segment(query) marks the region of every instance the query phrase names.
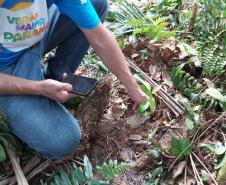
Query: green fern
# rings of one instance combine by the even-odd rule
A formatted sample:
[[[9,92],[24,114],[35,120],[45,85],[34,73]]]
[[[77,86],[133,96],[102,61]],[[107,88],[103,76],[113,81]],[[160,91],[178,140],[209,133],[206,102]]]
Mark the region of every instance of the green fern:
[[[116,176],[122,173],[128,168],[128,164],[126,163],[122,163],[118,164],[117,160],[111,160],[107,163],[109,164],[105,163],[103,165],[99,166],[96,167],[98,172],[102,176],[106,179],[109,180],[111,180]]]
[[[162,41],[160,40],[174,36],[175,36],[175,32],[171,31],[167,31],[168,22],[167,21],[168,17],[152,16],[153,17],[147,16],[145,12],[139,9],[136,5],[132,3],[128,3],[127,1],[123,1],[123,2],[118,3],[118,11],[114,12],[111,13],[111,15],[113,23],[110,27],[110,29],[113,29],[117,37],[128,33],[133,33],[133,35],[140,36],[144,36],[145,38],[153,40],[157,42]]]
[[[163,39],[175,36],[175,32],[171,31],[166,31],[168,24],[167,22],[161,22],[157,20],[156,22],[153,22],[153,24],[149,24],[145,23],[142,21],[137,20],[129,21],[129,23],[131,26],[132,24],[134,29],[133,34],[136,35],[143,35],[145,38],[157,41],[158,42],[162,40]],[[135,25],[134,22],[134,21],[135,21]]]
[[[202,84],[199,83],[197,79],[196,79],[188,73],[185,72],[185,71],[178,67],[175,67],[171,72],[171,78],[173,83],[177,89],[178,90],[182,92],[183,92],[183,94],[191,98],[192,94],[197,94],[201,91],[203,87]]]
[[[205,88],[206,89],[203,84],[202,85],[199,81],[179,67],[175,67],[171,72],[171,78],[173,83],[177,90],[179,90],[184,95],[190,98],[193,102],[198,103],[202,105],[206,108],[214,108],[218,106],[222,108],[222,110],[226,110],[226,104],[225,100],[221,100],[204,92]],[[215,90],[220,92],[217,93],[223,93],[217,90]]]
[[[11,133],[9,129],[7,124],[7,120],[4,114],[0,113],[0,162],[2,162],[6,160],[6,153],[5,148],[9,143],[13,146],[16,146],[16,141],[12,134]]]
[[[70,168],[70,173],[69,175],[61,168],[58,174],[54,176],[53,176],[52,180],[49,184],[51,185],[102,185],[109,185],[109,181],[103,181],[99,179],[95,179],[93,173],[93,169],[91,164],[87,156],[84,156],[84,167],[77,167],[74,163]],[[103,165],[99,166],[96,167],[101,176],[107,180],[111,180],[115,177],[123,172],[128,168],[128,164],[124,163],[119,164],[115,161],[110,160],[108,164],[104,163]],[[41,181],[41,185],[49,185],[47,184],[49,183]]]
[[[223,13],[226,7],[226,3],[222,0],[213,1],[211,0],[201,0],[200,5],[201,11],[197,19],[193,36],[197,42],[197,48],[199,59],[204,70],[203,71],[205,75],[216,76],[222,74],[224,70],[223,70],[226,65],[226,31],[225,16]]]
[[[200,47],[204,47],[204,44],[202,44],[198,45],[198,51],[199,55],[199,59],[202,65],[201,66],[203,67],[203,71],[205,75],[215,76],[220,75],[224,72],[224,68],[226,65],[226,56],[225,52],[222,51],[218,49],[214,49],[214,44],[213,42],[211,46],[206,45],[205,49],[203,49],[199,48]]]
[[[51,183],[50,181],[50,185],[91,185],[109,185],[109,183],[108,182],[97,179],[94,178],[93,173],[93,169],[91,164],[87,156],[84,156],[84,168],[80,167],[77,167],[74,163],[71,167],[70,173],[69,175],[61,168],[58,174],[53,177]],[[45,182],[42,182],[41,180],[41,185],[49,185]]]

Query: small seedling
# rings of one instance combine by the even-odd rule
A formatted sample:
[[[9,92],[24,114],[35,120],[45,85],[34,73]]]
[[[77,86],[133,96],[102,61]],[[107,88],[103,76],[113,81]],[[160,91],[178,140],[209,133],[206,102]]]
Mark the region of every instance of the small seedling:
[[[157,86],[153,89],[151,88],[149,84],[142,79],[139,75],[135,74],[134,76],[137,81],[138,81],[140,89],[150,98],[146,101],[145,101],[139,105],[138,109],[138,113],[142,114],[142,115],[146,116],[152,112],[154,112],[156,108],[156,104],[154,96],[161,88],[161,86]]]

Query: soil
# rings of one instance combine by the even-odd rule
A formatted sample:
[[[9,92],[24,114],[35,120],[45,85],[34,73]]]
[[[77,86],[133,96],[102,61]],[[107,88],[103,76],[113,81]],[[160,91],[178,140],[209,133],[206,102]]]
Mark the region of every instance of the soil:
[[[158,103],[157,111],[149,117],[142,117],[131,110],[133,102],[128,96],[125,88],[120,83],[114,75],[108,74],[101,82],[90,97],[87,98],[82,101],[78,108],[72,111],[76,118],[80,121],[82,133],[83,135],[81,144],[75,155],[81,157],[86,153],[94,166],[101,164],[111,159],[115,159],[119,161],[129,163],[130,167],[128,171],[114,180],[115,181],[111,183],[115,185],[125,184],[129,185],[140,184],[145,180],[145,174],[154,168],[155,166],[156,159],[147,154],[145,150],[148,148],[152,148],[159,140],[165,149],[166,156],[170,155],[167,150],[169,149],[172,134],[179,134],[184,135],[184,133],[181,118],[174,120],[174,127],[170,129],[166,127],[161,129],[161,125],[166,125],[172,123],[170,116],[172,116],[168,108],[162,103]],[[148,135],[155,127],[160,127],[161,130],[155,138],[152,144],[148,143],[147,140]]]

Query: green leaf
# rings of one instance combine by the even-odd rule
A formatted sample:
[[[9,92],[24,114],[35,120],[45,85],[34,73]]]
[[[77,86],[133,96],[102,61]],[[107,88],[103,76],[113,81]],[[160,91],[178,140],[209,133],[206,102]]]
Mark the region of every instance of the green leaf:
[[[90,179],[93,178],[93,173],[92,166],[87,156],[85,154],[84,159],[84,167],[86,178]]]
[[[149,96],[149,100],[151,112],[154,112],[156,108],[155,98],[153,96]]]
[[[0,147],[0,162],[2,162],[6,160],[6,154],[3,146],[1,144]]]
[[[139,113],[143,113],[144,112],[149,108],[150,104],[149,100],[148,100],[144,102],[139,105],[138,110]]]
[[[59,184],[64,185],[72,185],[70,180],[66,172],[62,169],[60,171],[61,183]]]
[[[57,175],[55,175],[54,178],[54,184],[57,185],[61,185],[61,180],[59,176]]]
[[[162,87],[162,85],[159,85],[155,87],[154,88],[152,91],[152,94],[155,95]]]
[[[160,156],[160,152],[158,150],[152,149],[147,149],[146,151],[147,153],[155,158],[159,158]]]
[[[117,40],[121,49],[125,48],[125,38],[122,36],[121,36],[117,38]]]
[[[152,180],[156,178],[161,176],[163,174],[163,170],[162,167],[159,167],[157,168],[151,172],[151,178]]]
[[[205,93],[209,95],[214,98],[223,102],[226,101],[224,97],[218,89],[213,88],[209,88],[205,90]]]
[[[225,153],[226,149],[225,145],[221,144],[223,143],[217,142],[219,143],[215,144],[215,153],[218,155],[223,155],[221,154]]]
[[[77,169],[78,168],[74,166],[71,172],[70,178],[73,185],[79,185],[79,184],[76,177]]]
[[[148,96],[152,93],[151,90],[151,88],[149,88],[143,84],[140,84],[139,86],[142,91]]]
[[[214,144],[210,144],[202,143],[198,146],[201,147],[205,147],[211,151],[213,153],[215,153],[215,148]]]
[[[140,83],[144,85],[150,92],[151,90],[151,88],[149,84],[141,78],[138,74],[135,74],[133,75],[136,80]]]
[[[190,55],[197,55],[197,52],[194,48],[189,45],[185,43],[183,43],[183,45],[185,49],[186,52]]]
[[[222,155],[224,152],[225,154],[226,148],[222,143],[218,142],[215,144],[210,144],[202,143],[198,146],[201,147],[205,147],[211,151],[213,153],[217,155]]]
[[[86,182],[86,178],[82,168],[81,167],[77,168],[76,166],[75,177],[77,180],[79,184],[85,184]]]
[[[152,140],[155,136],[157,132],[158,128],[154,128],[148,136],[148,142],[151,142]]]
[[[191,154],[192,152],[192,148],[191,141],[187,139],[184,139],[178,138],[174,136],[173,135],[171,142],[171,153],[177,157],[180,156],[179,160],[180,159],[181,159]]]
[[[7,143],[9,143],[14,146],[16,146],[16,141],[14,137],[13,138],[12,134],[8,133],[0,133],[0,137],[2,137],[6,139],[7,141]]]
[[[104,178],[108,180],[112,180],[115,177],[122,173],[128,168],[128,164],[126,163],[122,163],[118,164],[117,161],[118,160],[111,160],[107,163],[109,164],[105,163],[104,163],[100,166],[96,166],[96,168],[99,174],[104,177]]]
[[[215,166],[214,169],[218,169],[222,167],[222,166],[226,164],[226,151],[225,154],[223,158],[220,163]]]
[[[189,131],[191,131],[194,127],[194,123],[191,119],[187,118],[186,119],[186,125]]]
[[[219,165],[218,164],[218,168],[220,165],[220,170],[218,172],[217,177],[217,181],[221,181],[219,182],[224,181],[226,180],[226,152],[225,155],[223,159]]]
[[[93,182],[92,180],[90,184],[93,185],[109,185],[109,183],[105,181],[99,180],[93,180]]]
[[[100,68],[104,70],[104,71],[108,71],[108,69],[104,63],[100,60],[98,60],[95,62],[99,65],[98,66],[102,67]]]

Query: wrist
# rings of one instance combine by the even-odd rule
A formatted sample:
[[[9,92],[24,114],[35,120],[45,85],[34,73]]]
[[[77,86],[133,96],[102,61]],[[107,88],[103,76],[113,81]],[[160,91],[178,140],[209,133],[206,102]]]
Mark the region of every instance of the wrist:
[[[34,81],[32,84],[31,88],[32,94],[37,95],[43,95],[43,89],[42,91],[43,87],[42,89],[43,84],[42,86],[43,82],[44,81]]]

